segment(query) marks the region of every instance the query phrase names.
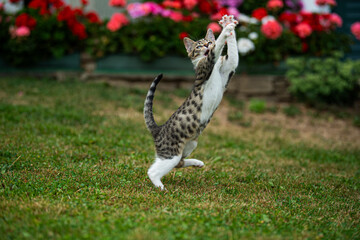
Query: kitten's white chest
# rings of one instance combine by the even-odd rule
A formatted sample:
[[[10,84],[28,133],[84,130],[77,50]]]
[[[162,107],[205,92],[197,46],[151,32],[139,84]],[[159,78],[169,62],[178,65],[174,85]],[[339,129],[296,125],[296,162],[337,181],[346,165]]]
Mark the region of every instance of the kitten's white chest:
[[[212,115],[219,105],[222,99],[224,90],[222,85],[221,76],[219,72],[214,70],[209,79],[206,83],[204,88],[202,109],[200,119],[201,123],[206,123]]]

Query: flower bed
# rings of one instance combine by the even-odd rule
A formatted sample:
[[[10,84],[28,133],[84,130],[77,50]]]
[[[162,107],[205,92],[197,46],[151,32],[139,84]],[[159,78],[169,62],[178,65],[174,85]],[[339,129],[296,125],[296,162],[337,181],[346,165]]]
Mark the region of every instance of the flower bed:
[[[333,13],[314,14],[301,11],[302,5],[300,0],[261,0],[257,1],[245,0],[167,0],[155,2],[138,2],[127,4],[125,0],[109,0],[110,5],[120,10],[109,19],[101,20],[96,12],[86,11],[88,0],[81,0],[81,8],[75,8],[67,5],[61,0],[31,0],[27,7],[15,14],[10,14],[3,12],[3,7],[0,3],[0,39],[3,44],[0,47],[0,53],[3,59],[8,63],[15,66],[29,66],[45,59],[60,57],[70,53],[79,52],[86,52],[95,58],[100,58],[110,54],[117,53],[137,55],[144,61],[149,61],[169,55],[186,56],[182,40],[185,36],[195,39],[205,36],[206,28],[211,28],[215,33],[219,33],[221,29],[217,22],[224,14],[233,14],[240,22],[237,32],[239,52],[242,56],[242,60],[248,64],[271,63],[276,63],[285,59],[290,55],[325,56],[331,55],[335,51],[348,51],[351,43],[350,36],[339,33],[335,30],[342,25],[341,17]],[[337,4],[334,0],[316,1],[321,5],[327,4],[333,6]],[[359,39],[358,23],[353,25],[352,30],[355,36]],[[21,0],[10,0],[15,4]]]

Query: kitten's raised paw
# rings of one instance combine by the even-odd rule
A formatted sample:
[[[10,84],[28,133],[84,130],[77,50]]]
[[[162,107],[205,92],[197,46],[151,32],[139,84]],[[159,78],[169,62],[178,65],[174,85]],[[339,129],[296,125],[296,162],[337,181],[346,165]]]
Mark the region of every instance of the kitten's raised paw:
[[[232,15],[224,15],[220,21],[219,22],[220,25],[224,28],[230,24],[234,24],[235,25],[234,28],[238,23],[238,21],[234,19],[234,16]]]

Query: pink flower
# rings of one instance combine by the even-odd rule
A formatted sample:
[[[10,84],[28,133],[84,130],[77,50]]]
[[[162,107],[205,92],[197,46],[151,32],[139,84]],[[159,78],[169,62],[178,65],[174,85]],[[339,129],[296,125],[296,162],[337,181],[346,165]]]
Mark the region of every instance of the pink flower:
[[[110,0],[109,2],[109,6],[116,7],[122,7],[126,5],[126,0]]]
[[[316,0],[316,4],[320,6],[326,5],[327,4],[327,0]]]
[[[31,32],[30,33],[30,29],[26,26],[22,26],[17,28],[16,28],[15,32],[15,36],[20,37],[25,37],[29,36]]]
[[[143,4],[144,8],[148,10],[151,14],[155,15],[159,15],[163,10],[163,8],[161,6],[154,2],[146,2],[144,3]]]
[[[284,5],[283,4],[282,0],[269,0],[267,4],[267,8],[271,10],[275,10],[278,9],[283,8]]]
[[[129,14],[132,18],[137,18],[142,17],[150,13],[150,7],[145,5],[141,3],[135,2],[136,3],[132,3],[127,6],[127,10]]]
[[[282,33],[282,27],[278,22],[274,20],[269,20],[271,21],[268,21],[260,27],[262,32],[267,38],[275,40],[276,39],[280,37]]]
[[[179,12],[173,11],[172,13],[171,11],[169,18],[176,22],[180,22],[183,18],[183,16],[181,12]]]
[[[233,15],[236,19],[239,17],[240,13],[237,8],[233,7],[230,7],[226,10],[228,10],[229,15]]]
[[[316,0],[316,4],[320,6],[323,6],[328,4],[328,5],[332,6],[336,6],[337,4],[335,0]]]
[[[171,15],[172,11],[168,9],[164,9],[161,13],[161,16],[164,17],[169,17]]]
[[[327,0],[327,4],[331,6],[336,6],[337,4],[335,0]]]
[[[343,23],[342,19],[338,14],[334,13],[332,13],[329,18],[330,22],[337,27],[341,27]]]
[[[295,28],[295,30],[297,34],[300,38],[305,38],[311,35],[312,31],[311,26],[307,23],[302,23],[298,24]]]
[[[186,9],[191,10],[197,5],[198,1],[196,0],[184,0],[184,2],[183,2]]]
[[[1,12],[4,8],[4,3],[1,2],[0,5],[0,10]]]
[[[356,39],[360,40],[360,22],[356,22],[352,24],[351,27],[351,31],[353,35],[354,35]]]
[[[207,27],[207,29],[211,29],[214,33],[218,33],[221,32],[222,28],[221,27],[218,23],[214,22],[210,23]]]
[[[121,13],[114,13],[111,18],[107,24],[107,27],[110,31],[114,32],[118,30],[122,27],[128,24],[129,22],[125,15]]]

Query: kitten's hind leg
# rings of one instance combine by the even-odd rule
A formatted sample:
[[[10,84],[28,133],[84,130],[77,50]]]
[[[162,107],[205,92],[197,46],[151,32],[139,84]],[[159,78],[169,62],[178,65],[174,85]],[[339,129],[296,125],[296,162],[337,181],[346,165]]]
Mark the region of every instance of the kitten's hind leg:
[[[200,168],[204,166],[204,164],[202,161],[195,159],[186,159],[184,158],[188,157],[197,146],[197,141],[189,141],[185,146],[183,153],[182,158],[178,165],[175,167],[180,168],[189,167],[191,166]]]
[[[165,190],[163,183],[161,182],[161,178],[168,173],[176,166],[177,166],[180,160],[181,160],[181,156],[176,156],[170,159],[161,159],[157,157],[156,157],[155,161],[151,166],[148,171],[148,175],[153,184],[157,187],[161,188],[161,190]]]
[[[183,167],[191,167],[189,166],[201,168],[205,165],[204,164],[202,161],[195,159],[185,159],[183,160],[184,162]]]

